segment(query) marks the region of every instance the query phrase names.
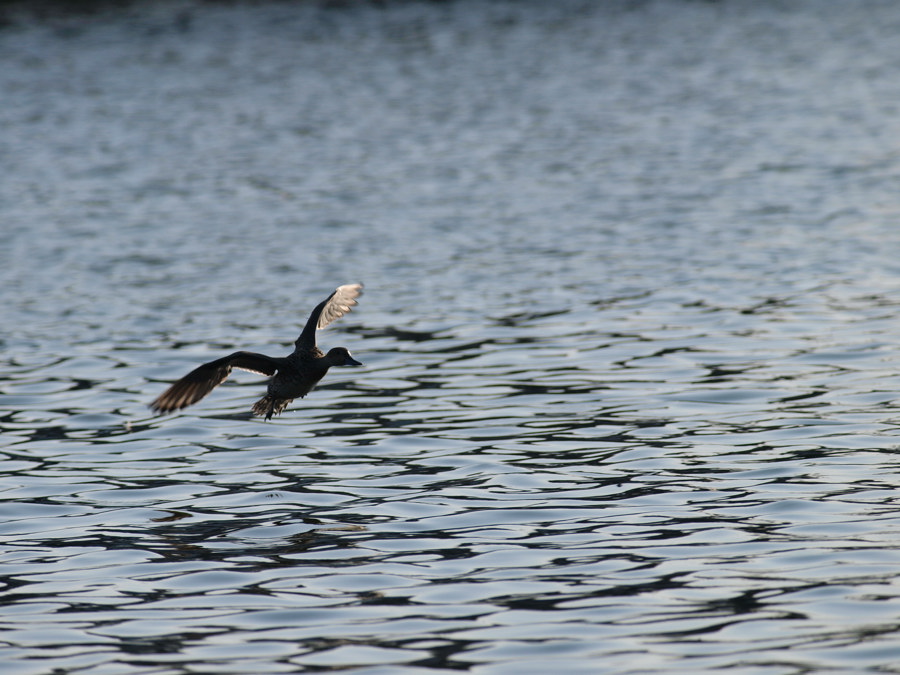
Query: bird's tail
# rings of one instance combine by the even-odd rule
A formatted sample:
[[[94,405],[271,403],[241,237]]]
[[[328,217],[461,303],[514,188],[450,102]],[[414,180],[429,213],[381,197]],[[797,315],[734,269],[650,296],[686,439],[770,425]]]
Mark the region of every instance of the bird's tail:
[[[252,411],[255,415],[264,416],[266,420],[270,420],[272,416],[280,414],[293,400],[273,397],[272,395],[267,394],[253,405]]]

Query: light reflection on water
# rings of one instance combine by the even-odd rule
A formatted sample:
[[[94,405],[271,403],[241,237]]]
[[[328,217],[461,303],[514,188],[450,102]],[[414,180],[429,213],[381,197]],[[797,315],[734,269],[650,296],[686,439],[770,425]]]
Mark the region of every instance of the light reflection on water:
[[[0,187],[10,217],[0,250],[4,355],[0,394],[0,579],[3,583],[0,661],[12,673],[298,672],[331,668],[369,673],[547,673],[890,671],[897,663],[898,409],[896,209],[890,187],[897,172],[894,51],[885,37],[900,20],[898,9],[873,2],[841,6],[828,20],[810,7],[738,9],[731,3],[474,3],[334,7],[188,5],[176,21],[165,8],[23,24],[0,32],[7,151],[22,160]],[[347,345],[366,368],[330,373],[322,386],[269,424],[248,416],[264,385],[253,375],[237,373],[202,403],[175,416],[151,417],[145,404],[190,367],[236,349],[285,354],[313,303],[336,284],[360,280],[368,286],[359,308],[320,336],[323,346]],[[773,51],[771,34],[792,37]]]

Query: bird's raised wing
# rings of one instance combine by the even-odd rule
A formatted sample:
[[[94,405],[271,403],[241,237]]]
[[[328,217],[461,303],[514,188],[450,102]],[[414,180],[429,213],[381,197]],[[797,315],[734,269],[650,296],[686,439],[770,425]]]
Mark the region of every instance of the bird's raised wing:
[[[169,387],[166,391],[150,404],[150,408],[160,413],[166,413],[181,409],[198,402],[226,379],[233,367],[269,376],[274,375],[279,365],[278,360],[261,354],[243,351],[239,351],[227,356],[199,366]]]
[[[351,311],[353,307],[357,305],[356,299],[362,294],[363,284],[347,284],[338,287],[329,297],[314,308],[302,332],[296,342],[302,348],[313,348],[316,344],[315,332],[319,328],[323,328]]]

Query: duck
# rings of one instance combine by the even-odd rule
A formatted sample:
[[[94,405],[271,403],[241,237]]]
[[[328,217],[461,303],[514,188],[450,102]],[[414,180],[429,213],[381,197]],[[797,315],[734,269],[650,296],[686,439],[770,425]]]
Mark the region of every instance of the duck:
[[[316,331],[327,326],[351,311],[362,293],[363,284],[346,284],[340,286],[313,309],[301,333],[294,343],[294,351],[286,357],[272,357],[248,351],[239,351],[199,366],[173,384],[148,406],[157,413],[164,414],[183,409],[200,401],[225,380],[234,368],[269,376],[267,393],[252,406],[252,413],[257,416],[264,416],[267,421],[283,412],[294,399],[305,397],[333,366],[362,366],[345,347],[334,347],[324,354],[317,346]]]

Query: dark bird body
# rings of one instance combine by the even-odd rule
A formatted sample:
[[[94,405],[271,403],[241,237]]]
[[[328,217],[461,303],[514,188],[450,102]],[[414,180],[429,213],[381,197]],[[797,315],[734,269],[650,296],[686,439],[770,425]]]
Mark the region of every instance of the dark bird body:
[[[341,285],[325,300],[315,307],[295,344],[294,352],[286,357],[277,358],[251,352],[240,351],[199,366],[174,384],[149,405],[154,411],[165,413],[181,409],[199,401],[225,380],[234,368],[271,376],[266,395],[253,405],[252,412],[269,420],[274,415],[280,414],[295,398],[303,398],[320,381],[331,366],[361,366],[345,347],[335,347],[325,354],[316,346],[316,331],[352,310],[362,290],[362,284]]]

